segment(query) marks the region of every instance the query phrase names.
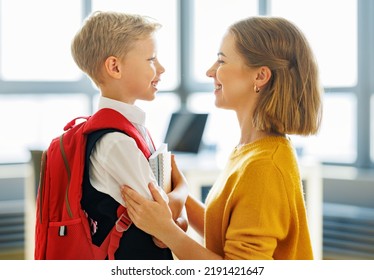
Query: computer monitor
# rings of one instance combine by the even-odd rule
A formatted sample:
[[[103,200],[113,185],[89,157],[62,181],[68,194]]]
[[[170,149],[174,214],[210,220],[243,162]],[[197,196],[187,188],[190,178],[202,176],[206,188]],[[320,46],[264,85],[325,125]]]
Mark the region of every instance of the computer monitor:
[[[177,112],[176,112],[171,115],[168,128],[165,137],[164,142],[168,144],[168,149],[173,152],[192,153],[198,154],[199,150],[208,116],[207,113]]]

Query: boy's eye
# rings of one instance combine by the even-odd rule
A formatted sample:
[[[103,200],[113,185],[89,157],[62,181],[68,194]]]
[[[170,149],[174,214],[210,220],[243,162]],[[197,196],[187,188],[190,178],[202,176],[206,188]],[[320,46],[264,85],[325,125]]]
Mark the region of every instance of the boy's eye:
[[[156,57],[152,57],[147,60],[153,62],[156,60]]]
[[[219,64],[223,64],[225,62],[222,60],[218,59],[217,62]]]

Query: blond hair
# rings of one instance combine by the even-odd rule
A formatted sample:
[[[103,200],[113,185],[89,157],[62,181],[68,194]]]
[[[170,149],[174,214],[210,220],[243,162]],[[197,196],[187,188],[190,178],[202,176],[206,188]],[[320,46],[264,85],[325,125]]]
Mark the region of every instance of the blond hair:
[[[102,12],[98,11],[93,13],[90,17],[87,18],[83,26],[75,36],[72,42],[71,49],[72,55],[76,63],[83,72],[87,73],[96,84],[100,84],[101,80],[100,70],[106,59],[110,56],[115,56],[120,58],[124,58],[133,45],[137,40],[145,38],[158,29],[161,25],[144,16],[113,12]]]
[[[313,54],[308,42],[302,32],[293,24],[284,18],[259,16],[242,20],[233,24],[229,29],[235,37],[237,50],[245,60],[248,66],[253,67],[267,66],[273,75],[265,87],[261,89],[258,103],[253,116],[253,124],[258,130],[286,134],[310,135],[318,132],[322,116],[322,89],[319,83],[318,68]]]

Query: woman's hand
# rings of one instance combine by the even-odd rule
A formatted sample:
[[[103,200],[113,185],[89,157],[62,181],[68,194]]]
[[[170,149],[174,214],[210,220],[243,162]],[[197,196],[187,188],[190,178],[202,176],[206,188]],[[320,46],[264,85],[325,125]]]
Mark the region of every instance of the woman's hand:
[[[154,199],[154,201],[145,198],[129,187],[124,185],[121,189],[122,196],[127,206],[127,211],[131,219],[137,227],[151,235],[162,242],[167,238],[168,232],[175,224],[172,218],[172,214],[167,202],[163,198],[156,187],[151,182],[148,187]]]

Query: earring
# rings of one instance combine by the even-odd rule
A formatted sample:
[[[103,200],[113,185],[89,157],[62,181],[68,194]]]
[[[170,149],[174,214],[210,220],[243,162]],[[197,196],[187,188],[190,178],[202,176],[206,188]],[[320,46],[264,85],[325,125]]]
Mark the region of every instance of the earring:
[[[257,85],[254,85],[254,90],[257,94],[258,93],[260,92],[260,88],[257,87]]]

